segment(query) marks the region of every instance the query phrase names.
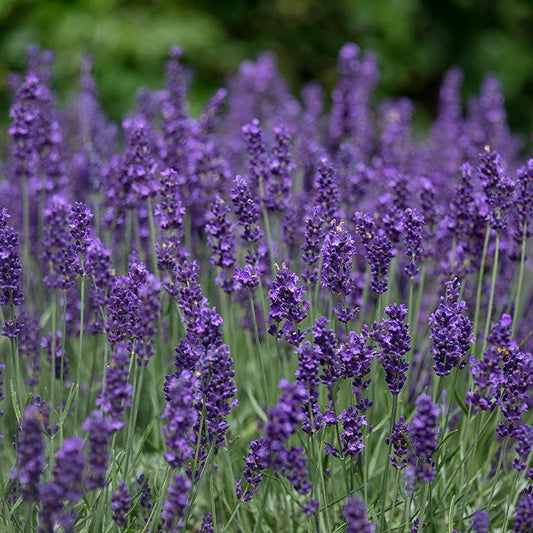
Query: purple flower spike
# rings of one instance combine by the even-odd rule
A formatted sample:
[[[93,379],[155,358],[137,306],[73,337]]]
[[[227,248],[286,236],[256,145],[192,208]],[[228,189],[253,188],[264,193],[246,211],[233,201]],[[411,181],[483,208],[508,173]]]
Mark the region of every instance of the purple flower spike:
[[[90,231],[90,227],[93,217],[93,213],[86,204],[79,202],[75,202],[72,206],[69,215],[69,223],[70,233],[72,237],[74,249],[78,254],[85,255],[85,254],[90,243],[89,237]]]
[[[188,492],[191,486],[191,482],[181,474],[176,474],[173,478],[172,484],[168,487],[167,498],[164,503],[161,515],[163,522],[163,531],[170,533],[176,532],[185,526],[183,519],[187,508],[189,504],[188,496]]]
[[[44,233],[42,241],[42,259],[44,267],[43,281],[48,288],[60,288],[66,290],[72,286],[79,272],[79,267],[77,255],[69,229],[68,218],[70,207],[62,196],[54,196],[51,200],[44,212]]]
[[[366,418],[364,415],[360,415],[356,409],[352,408],[348,408],[342,412],[339,418],[343,421],[343,432],[340,436],[340,440],[343,446],[343,453],[351,456],[355,458],[364,450],[363,433],[363,429],[367,424]]]
[[[52,480],[43,486],[41,500],[40,525],[39,532],[54,531],[54,525],[57,521],[65,531],[72,531],[71,525],[77,516],[69,513],[65,507],[68,502],[74,503],[81,498],[82,494],[81,490],[84,466],[83,439],[76,437],[64,440],[63,446],[57,451]]]
[[[533,527],[533,485],[529,485],[523,492],[523,494],[518,503],[515,516],[515,519],[513,533],[528,533],[532,531]]]
[[[30,405],[25,411],[21,424],[17,452],[17,465],[14,475],[18,480],[22,487],[22,495],[26,501],[38,501],[40,493],[40,478],[44,468],[44,456],[45,446],[42,431],[42,417],[36,406]]]
[[[474,514],[472,518],[472,529],[473,533],[489,533],[490,524],[489,520],[489,516],[488,512],[478,509]]]
[[[307,317],[307,312],[310,302],[304,299],[306,292],[305,287],[298,284],[298,276],[282,265],[282,268],[277,270],[276,277],[272,284],[272,288],[268,294],[271,304],[268,319],[270,326],[268,332],[279,337],[284,336],[289,343],[295,345],[299,345],[308,331],[301,331],[297,325]]]
[[[402,357],[410,351],[410,337],[408,332],[409,326],[404,323],[407,313],[407,309],[405,305],[393,304],[385,308],[385,313],[387,317],[381,324],[374,326],[373,336],[380,346],[381,350],[378,356],[378,360],[384,368],[386,375],[386,381],[390,391],[393,394],[399,394],[405,383],[406,379],[406,373],[409,367],[408,362]]]
[[[83,430],[88,431],[88,467],[86,475],[86,485],[89,490],[106,487],[106,475],[108,466],[109,454],[108,448],[110,436],[116,429],[116,425],[99,411],[94,410],[91,414],[84,422],[82,426]]]
[[[177,376],[168,376],[165,385],[165,393],[167,404],[162,416],[167,422],[163,427],[163,432],[167,449],[164,455],[169,465],[175,468],[181,467],[188,460],[194,456],[194,446],[192,429],[197,424],[198,414],[195,405],[197,401],[199,382],[190,371],[184,370]]]
[[[15,305],[23,304],[24,300],[21,281],[22,269],[19,252],[19,238],[12,226],[8,224],[9,215],[6,209],[0,208],[0,305],[8,305],[12,303]]]
[[[416,210],[409,208],[405,210],[403,218],[403,225],[405,233],[405,244],[406,252],[409,262],[404,270],[407,276],[413,279],[418,275],[419,271],[418,263],[421,259],[424,253],[422,245],[422,229],[425,224],[425,218]]]
[[[465,314],[466,306],[465,302],[459,299],[461,285],[457,278],[447,282],[445,296],[441,296],[439,307],[429,318],[430,332],[429,338],[433,339],[434,371],[439,376],[446,376],[450,374],[453,368],[461,367],[466,362],[464,359],[473,341],[472,328],[472,323]]]
[[[431,457],[436,450],[438,445],[437,434],[438,436],[438,418],[440,414],[440,409],[431,399],[427,394],[423,393],[418,398],[416,402],[417,409],[413,419],[409,426],[409,431],[410,439],[413,445],[416,464],[416,472],[417,478],[425,482],[431,482],[435,476],[435,466]]]
[[[370,266],[372,279],[371,284],[372,288],[377,294],[381,294],[387,291],[388,287],[388,269],[393,256],[392,251],[392,243],[386,235],[378,233],[375,222],[372,216],[367,213],[356,212],[353,218],[356,231],[360,236],[364,246],[366,254],[366,258]]]
[[[313,210],[311,216],[307,217],[305,223],[305,239],[302,248],[303,254],[302,259],[306,266],[302,274],[302,278],[310,284],[314,284],[318,279],[318,265],[320,258],[323,243],[324,225],[324,220],[321,214],[321,210],[320,206],[316,206]]]
[[[114,522],[121,528],[125,527],[128,522],[127,514],[131,508],[132,499],[130,494],[124,481],[122,481],[118,486],[116,490],[112,493],[111,500],[112,517]]]
[[[103,412],[112,419],[117,430],[124,426],[123,415],[126,408],[131,405],[132,387],[128,382],[129,369],[128,371],[130,357],[133,357],[128,348],[127,343],[119,343],[115,348],[107,368],[104,386],[95,404],[100,406]]]
[[[349,533],[375,533],[375,526],[368,521],[367,513],[365,505],[358,495],[348,499],[348,500],[344,509],[344,515],[347,523],[346,532]]]
[[[352,259],[355,252],[355,247],[353,239],[347,231],[343,228],[342,224],[332,229],[327,233],[322,250],[323,260],[321,279],[321,284],[335,294],[340,295],[347,295],[352,290],[353,284],[353,279],[351,271],[352,265]]]

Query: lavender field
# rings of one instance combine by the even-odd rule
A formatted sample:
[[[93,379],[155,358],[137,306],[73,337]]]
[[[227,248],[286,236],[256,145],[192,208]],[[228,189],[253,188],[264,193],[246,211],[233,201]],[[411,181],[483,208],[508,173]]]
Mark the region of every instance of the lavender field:
[[[212,95],[199,116],[192,116],[187,105],[191,76],[177,47],[170,50],[161,90],[138,89],[135,106],[119,125],[108,120],[100,103],[90,57],[82,61],[78,95],[60,104],[53,90],[53,53],[31,46],[25,72],[10,77],[12,104],[0,177],[1,477],[0,532],[225,532],[472,533],[533,531],[533,421],[528,409],[533,403],[533,264],[530,256],[533,231],[533,164],[526,141],[509,131],[500,83],[489,74],[466,107],[461,100],[462,72],[452,68],[443,78],[435,120],[425,133],[412,128],[414,106],[408,98],[379,101],[375,94],[379,81],[377,56],[348,42],[339,52],[335,90],[329,96],[314,82],[293,96],[270,53],[243,63],[225,87]]]

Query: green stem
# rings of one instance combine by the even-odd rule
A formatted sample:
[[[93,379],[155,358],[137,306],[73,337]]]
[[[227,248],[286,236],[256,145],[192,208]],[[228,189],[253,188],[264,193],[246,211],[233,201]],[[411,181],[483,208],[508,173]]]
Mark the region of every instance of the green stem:
[[[30,300],[30,276],[31,264],[29,242],[30,236],[29,203],[28,178],[25,174],[22,179],[23,197],[23,234],[24,240],[23,245],[24,271],[24,281],[26,302]]]
[[[81,385],[81,371],[83,347],[84,319],[85,291],[85,275],[82,275],[81,282],[81,297],[80,320],[80,328],[78,348],[77,375],[76,380],[77,386],[76,395],[74,403],[75,407],[74,422],[74,427],[78,428],[79,400]],[[83,270],[83,263],[82,268]]]
[[[156,250],[156,240],[157,238],[156,233],[156,229],[154,221],[152,205],[151,198],[147,198],[147,207],[148,211],[150,232],[151,242],[151,254],[153,266],[153,270],[159,278],[157,257]]]
[[[495,294],[495,288],[498,268],[499,252],[500,234],[499,230],[496,234],[496,239],[494,257],[494,262],[492,271],[491,286],[491,290],[489,300],[488,308],[486,318],[484,334],[482,348],[481,353],[483,354],[487,345],[487,339],[490,327],[493,307]]]
[[[381,510],[380,531],[385,532],[385,527],[386,523],[385,516],[385,504],[388,487],[388,483],[390,464],[390,457],[392,453],[392,435],[396,418],[398,402],[398,396],[394,394],[392,398],[392,408],[390,425],[389,430],[389,440],[388,453],[385,461],[385,468],[382,480],[382,486],[380,502]]]
[[[325,478],[322,465],[319,460],[319,466],[320,480],[323,502],[324,514],[326,523],[327,531],[331,531],[331,523],[329,513],[328,501],[326,489]],[[325,433],[326,427],[322,428],[321,442],[318,457],[320,457],[320,453],[324,448]]]
[[[483,280],[484,271],[485,267],[486,257],[490,234],[490,224],[487,224],[485,231],[485,236],[480,266],[478,274],[478,279],[476,295],[476,299],[473,330],[476,338],[473,351],[475,356],[477,351],[476,348],[478,344],[478,333],[479,317],[481,300]]]
[[[523,229],[521,246],[521,250],[520,263],[518,284],[513,315],[512,330],[512,338],[515,335],[518,318],[520,314],[520,301],[522,290],[524,273],[525,261],[526,250],[527,222],[525,221],[523,225]]]
[[[134,401],[132,406],[130,409],[130,414],[128,424],[128,431],[126,447],[126,454],[124,476],[126,480],[129,471],[130,461],[133,444],[137,416],[139,405],[144,373],[140,371],[140,369],[135,360],[135,350],[131,353],[133,367],[133,387]]]
[[[259,335],[254,303],[252,289],[249,289],[249,297],[250,305],[254,327],[255,338],[257,346],[258,356],[261,376],[265,399],[267,405],[271,405],[270,400],[264,365],[263,355]]]

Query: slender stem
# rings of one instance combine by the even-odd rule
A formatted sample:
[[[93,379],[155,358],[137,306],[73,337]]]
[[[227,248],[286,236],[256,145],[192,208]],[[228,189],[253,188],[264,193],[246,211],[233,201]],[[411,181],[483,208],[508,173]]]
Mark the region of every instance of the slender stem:
[[[385,532],[385,526],[386,522],[385,517],[385,504],[388,487],[388,483],[390,464],[390,460],[389,458],[392,453],[392,437],[397,411],[398,397],[395,393],[392,397],[392,408],[390,425],[389,430],[389,438],[388,453],[386,458],[384,474],[382,480],[382,486],[380,502],[381,510],[380,531]]]
[[[128,425],[128,439],[126,445],[126,454],[124,476],[126,480],[129,470],[131,453],[133,448],[133,441],[134,439],[136,422],[140,399],[141,392],[144,373],[140,371],[140,369],[135,360],[135,351],[131,355],[134,367],[133,372],[133,387],[134,401],[132,406],[130,409],[130,413]]]
[[[328,501],[326,489],[325,478],[322,465],[319,460],[319,468],[321,488],[323,501],[324,514],[326,523],[327,531],[331,531],[331,523],[329,513]],[[320,453],[324,446],[325,435],[326,427],[322,427],[321,443],[320,448],[318,452],[318,457],[320,457]]]
[[[147,207],[148,211],[150,232],[151,242],[151,254],[153,266],[153,271],[157,273],[159,278],[158,270],[158,266],[156,250],[156,241],[157,237],[156,234],[156,229],[154,221],[152,203],[151,198],[147,198]]]
[[[79,404],[79,400],[81,385],[81,371],[83,348],[84,319],[85,293],[85,275],[82,275],[81,282],[81,294],[80,317],[80,327],[78,349],[77,374],[76,381],[77,385],[76,396],[74,403],[75,407],[74,422],[74,428],[78,427]],[[82,270],[83,268],[83,262],[82,264]],[[104,372],[105,374],[105,367]]]
[[[252,289],[249,289],[249,297],[250,305],[254,327],[255,338],[257,346],[259,363],[264,394],[267,405],[271,405],[265,371],[263,356],[259,335],[254,303]]]
[[[478,344],[478,333],[479,317],[481,300],[483,280],[486,258],[490,234],[490,224],[487,224],[485,232],[485,236],[480,266],[478,274],[478,279],[476,295],[476,300],[474,318],[474,325],[473,327],[474,335],[476,335],[476,340],[474,346],[474,356],[476,353],[476,348]]]
[[[522,290],[525,262],[526,249],[527,235],[527,222],[524,220],[521,246],[521,250],[520,263],[518,284],[513,315],[512,330],[512,337],[514,337],[516,330],[518,318],[520,314],[520,301]]]
[[[52,334],[51,335],[51,358],[50,356],[51,364],[50,387],[50,425],[53,429],[54,424],[52,416],[53,416],[55,404],[55,375],[56,353],[56,318],[57,296],[56,291],[53,291],[52,300],[51,323]],[[54,441],[55,433],[52,431],[50,439],[51,444],[50,461],[50,471],[52,471],[55,456]]]
[[[23,272],[25,272],[24,279],[25,293],[26,301],[30,301],[30,266],[31,258],[30,260],[29,235],[30,231],[29,210],[29,202],[28,179],[24,173],[22,180],[23,196],[23,249],[24,267]]]
[[[495,289],[498,267],[500,234],[499,230],[496,234],[496,241],[494,255],[494,260],[492,272],[491,286],[491,290],[489,300],[488,308],[486,318],[484,334],[482,348],[481,353],[483,353],[487,345],[487,339],[490,327],[495,294]]]

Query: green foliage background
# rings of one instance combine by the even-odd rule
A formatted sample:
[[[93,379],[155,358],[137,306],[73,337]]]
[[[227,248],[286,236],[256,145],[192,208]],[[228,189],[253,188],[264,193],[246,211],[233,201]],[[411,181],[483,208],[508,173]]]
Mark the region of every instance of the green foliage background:
[[[132,0],[0,0],[0,124],[7,121],[9,102],[6,84],[9,71],[23,69],[26,46],[32,42],[57,51],[56,88],[63,99],[75,88],[81,54],[89,52],[95,56],[97,78],[104,106],[115,120],[131,105],[136,88],[141,85],[160,87],[165,56],[170,45],[178,44],[185,49],[185,61],[194,66],[196,75],[191,94],[193,110],[236,69],[239,62],[265,49],[275,50],[281,69],[296,91],[306,79],[317,78],[329,90],[333,86],[337,51],[348,39],[379,53],[381,70],[380,96],[409,95],[417,105],[416,122],[424,124],[434,113],[441,76],[448,67],[459,64],[465,71],[465,99],[475,91],[485,71],[495,72],[502,80],[512,127],[530,135],[533,129],[533,1],[529,0]]]

